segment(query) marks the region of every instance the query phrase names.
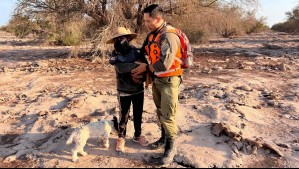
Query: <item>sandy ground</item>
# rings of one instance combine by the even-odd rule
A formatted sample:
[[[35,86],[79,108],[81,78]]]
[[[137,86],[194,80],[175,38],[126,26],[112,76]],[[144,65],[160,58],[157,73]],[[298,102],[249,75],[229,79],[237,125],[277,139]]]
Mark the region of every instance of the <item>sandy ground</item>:
[[[169,167],[260,167],[299,167],[299,36],[277,33],[265,33],[227,39],[214,39],[208,44],[195,46],[195,66],[185,72],[184,83],[181,87],[180,102],[180,111],[177,118],[179,128],[178,151],[173,163]],[[118,114],[118,105],[116,93],[114,68],[104,59],[94,63],[84,58],[68,58],[71,47],[53,47],[41,46],[31,39],[18,39],[4,32],[0,32],[0,163],[0,167],[11,167],[15,168],[32,167],[84,167],[131,168],[142,167],[146,168],[159,167],[148,163],[148,157],[162,152],[149,150],[136,144],[132,141],[133,129],[131,121],[128,127],[128,135],[125,154],[119,154],[115,152],[116,133],[112,135],[110,139],[111,144],[109,150],[98,146],[98,140],[90,139],[85,149],[89,155],[84,157],[79,157],[79,162],[75,163],[71,161],[71,146],[65,144],[74,127],[88,123],[92,119],[108,119]],[[150,89],[146,90],[143,124],[143,133],[152,142],[159,138],[160,132]]]

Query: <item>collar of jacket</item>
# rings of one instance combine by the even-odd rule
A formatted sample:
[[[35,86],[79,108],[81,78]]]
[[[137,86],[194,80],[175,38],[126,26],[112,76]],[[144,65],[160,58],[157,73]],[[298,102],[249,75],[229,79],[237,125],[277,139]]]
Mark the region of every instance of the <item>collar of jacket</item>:
[[[151,31],[153,32],[151,33],[156,35],[157,34],[167,26],[167,24],[165,21],[159,28],[154,31]]]

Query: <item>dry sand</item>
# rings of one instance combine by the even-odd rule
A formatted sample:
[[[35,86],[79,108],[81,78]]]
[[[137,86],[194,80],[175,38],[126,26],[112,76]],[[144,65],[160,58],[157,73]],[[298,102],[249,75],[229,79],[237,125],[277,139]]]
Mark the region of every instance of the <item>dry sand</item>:
[[[185,72],[184,83],[181,87],[180,102],[180,111],[177,117],[179,127],[178,152],[173,163],[169,167],[278,167],[299,167],[299,36],[277,33],[265,33],[227,39],[214,39],[208,44],[195,46],[195,66],[190,70]],[[92,118],[107,119],[118,113],[114,70],[105,59],[94,63],[82,58],[67,58],[72,47],[55,47],[41,46],[30,39],[18,39],[8,33],[0,32],[0,163],[0,167],[90,167],[94,168],[105,167],[111,168],[160,167],[146,163],[149,156],[161,153],[161,151],[152,151],[135,144],[131,139],[134,130],[130,122],[125,154],[119,154],[115,152],[116,134],[112,135],[110,149],[99,148],[97,139],[90,139],[85,149],[90,154],[85,157],[79,157],[79,162],[74,164],[71,160],[71,147],[65,144],[73,128],[82,124],[88,123]],[[150,89],[146,90],[143,125],[143,133],[152,142],[159,138],[160,133]]]

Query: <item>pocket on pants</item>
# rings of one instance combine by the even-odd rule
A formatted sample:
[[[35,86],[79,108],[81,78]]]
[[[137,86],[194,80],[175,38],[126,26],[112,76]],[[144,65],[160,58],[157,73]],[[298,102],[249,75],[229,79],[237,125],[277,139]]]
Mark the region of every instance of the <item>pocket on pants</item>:
[[[167,102],[166,100],[166,105],[164,105],[165,107],[164,112],[161,113],[164,113],[164,116],[169,119],[171,117],[175,116],[177,110],[178,104],[175,100],[168,98]]]

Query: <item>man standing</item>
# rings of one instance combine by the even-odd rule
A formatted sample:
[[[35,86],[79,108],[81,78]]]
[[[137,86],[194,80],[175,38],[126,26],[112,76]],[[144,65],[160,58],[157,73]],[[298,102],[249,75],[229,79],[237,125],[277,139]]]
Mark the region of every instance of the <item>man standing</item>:
[[[157,108],[157,115],[161,124],[161,138],[157,141],[149,145],[151,149],[157,149],[165,147],[164,155],[162,157],[155,159],[156,164],[166,165],[172,162],[177,150],[175,143],[177,136],[177,126],[175,117],[178,109],[179,85],[181,84],[183,71],[181,67],[180,57],[182,57],[181,50],[180,40],[174,28],[166,23],[163,18],[163,10],[156,4],[152,4],[144,9],[143,14],[145,25],[151,32],[148,35],[143,45],[142,50],[149,58],[150,64],[142,64],[132,71],[134,77],[148,70],[154,74],[153,84],[152,88],[154,101]]]

